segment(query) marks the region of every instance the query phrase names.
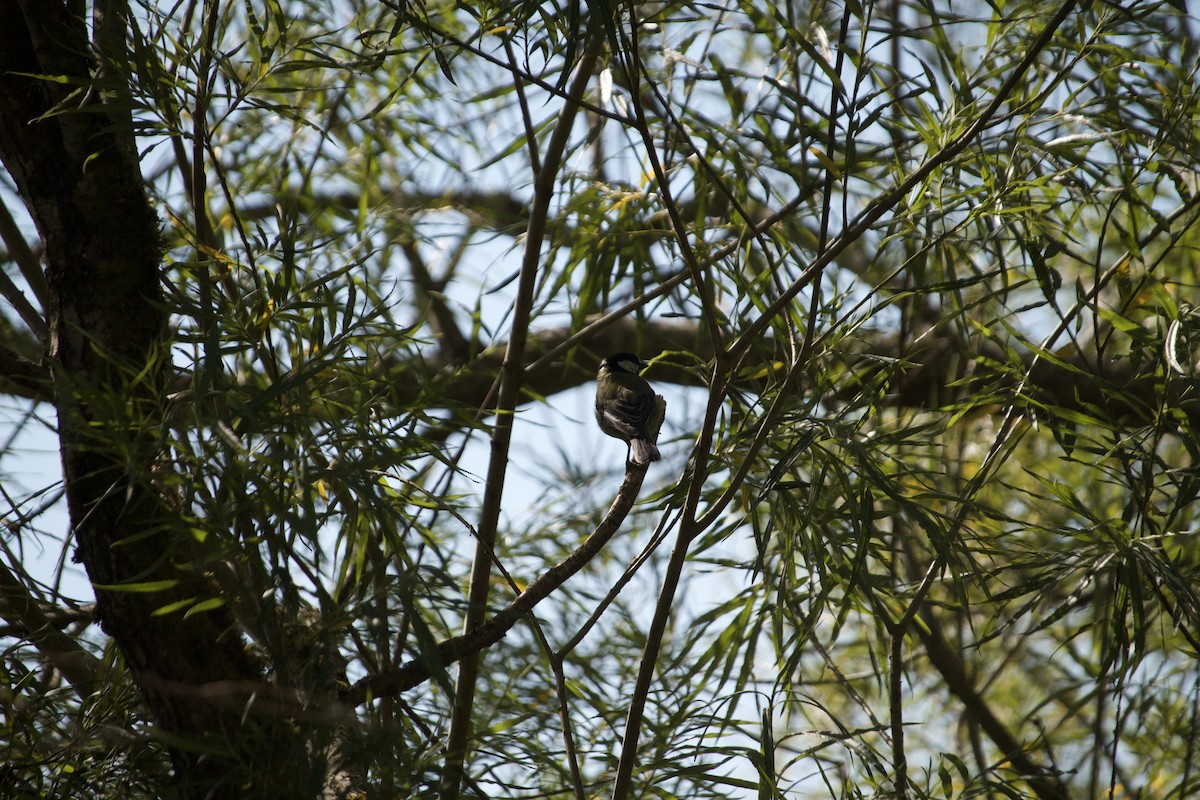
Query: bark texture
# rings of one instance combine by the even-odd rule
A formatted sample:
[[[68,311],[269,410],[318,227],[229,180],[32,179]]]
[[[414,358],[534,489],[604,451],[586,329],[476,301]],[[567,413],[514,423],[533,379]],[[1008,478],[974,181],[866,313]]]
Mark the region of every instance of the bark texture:
[[[166,360],[162,349],[164,316],[160,295],[159,223],[143,182],[133,142],[130,106],[109,101],[125,92],[106,78],[105,58],[121,58],[121,52],[100,52],[99,43],[123,42],[124,3],[97,3],[93,20],[94,42],[76,4],[34,0],[0,3],[0,158],[33,216],[44,242],[49,304],[43,359],[51,374],[68,505],[80,560],[97,590],[96,616],[118,645],[160,728],[173,737],[172,759],[183,795],[202,795],[217,787],[271,797],[258,780],[277,782],[279,773],[264,762],[289,747],[239,748],[238,762],[218,755],[216,748],[258,741],[277,744],[284,721],[247,717],[211,701],[200,688],[217,681],[261,681],[261,673],[225,607],[185,617],[182,613],[154,614],[171,603],[217,596],[207,574],[205,554],[159,488],[165,475],[160,464]]]

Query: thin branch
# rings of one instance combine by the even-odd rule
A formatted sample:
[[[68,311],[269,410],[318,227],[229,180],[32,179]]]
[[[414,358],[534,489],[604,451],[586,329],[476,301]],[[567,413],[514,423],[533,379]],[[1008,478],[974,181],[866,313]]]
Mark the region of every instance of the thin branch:
[[[558,707],[564,742],[565,755],[567,759],[575,800],[586,800],[586,797],[575,739],[573,727],[571,723],[569,700],[570,694],[567,688],[563,657],[551,647],[540,627],[535,624],[535,630],[546,652],[550,666],[555,678],[556,694],[558,698]]]
[[[672,523],[665,516],[660,522],[654,534],[643,549],[626,569],[596,606],[588,618],[572,637],[559,649],[556,656],[563,657],[579,645],[628,583],[664,541]]]
[[[697,441],[692,450],[691,476],[679,531],[665,571],[653,617],[649,626],[637,677],[630,698],[626,718],[626,723],[612,796],[616,800],[625,800],[629,795],[633,774],[638,758],[638,745],[645,707],[656,670],[657,659],[673,608],[673,603],[691,542],[703,529],[697,523],[696,515],[708,471],[708,465],[718,420],[723,408],[730,373],[721,373],[719,362],[714,368],[704,422]]]
[[[30,247],[5,204],[0,201],[0,237],[8,247],[8,257],[14,261],[37,301],[38,306],[45,308],[48,291],[44,274],[38,258]]]
[[[514,412],[518,404],[525,377],[525,352],[542,258],[542,248],[558,173],[580,105],[575,99],[582,98],[593,75],[600,54],[597,40],[591,43],[579,66],[562,111],[548,141],[540,171],[536,172],[534,197],[531,209],[524,257],[520,272],[509,340],[502,365],[495,423],[475,552],[468,590],[468,603],[463,630],[468,631],[480,625],[486,612],[494,547],[506,475]],[[456,800],[462,780],[480,657],[477,650],[466,655],[460,665],[447,743],[446,760],[440,783],[440,796],[445,800]]]
[[[46,308],[48,293],[45,276],[37,259],[5,203],[0,199],[0,238],[7,246],[9,255],[16,264],[39,307]],[[0,273],[4,283],[0,286],[3,290],[5,298],[12,302],[22,319],[43,343],[48,342],[48,327],[43,316],[12,283],[5,274]]]
[[[16,311],[22,320],[37,337],[41,341],[46,342],[49,338],[48,327],[42,316],[32,305],[22,292],[4,272],[0,271],[0,294]]]
[[[907,759],[904,748],[904,729],[902,692],[903,670],[903,652],[904,632],[898,630],[890,634],[888,689],[892,736],[891,741],[894,776],[893,783],[897,800],[906,800],[908,795],[907,776]]]
[[[649,127],[639,87],[644,69],[638,54],[638,27],[640,22],[636,3],[630,2],[626,5],[630,20],[627,45],[616,54],[623,65],[630,92],[636,120],[635,128],[640,136],[655,177],[662,203],[670,219],[680,254],[702,306],[701,317],[707,327],[708,335],[719,357],[723,350],[722,342],[724,337],[719,321],[722,316],[716,304],[712,285],[695,254],[689,238],[690,234],[680,215],[679,207],[674,200],[669,178],[659,158],[656,145]]]
[[[508,67],[513,77],[513,83],[519,106],[522,124],[524,129],[531,170],[535,175],[540,174],[542,168],[536,135],[536,126],[534,125],[525,88],[525,80],[522,72],[518,67],[510,36],[505,34],[502,38],[505,52],[508,59]],[[570,63],[569,58],[565,63]]]
[[[947,163],[972,143],[977,136],[989,127],[1000,108],[1017,88],[1028,70],[1076,5],[1075,0],[1067,0],[1054,15],[1009,77],[1000,87],[992,101],[965,131],[938,151],[905,178],[879,196],[818,255],[803,272],[730,346],[731,352],[748,349],[755,340],[762,336],[773,318],[784,311],[799,292],[818,278],[839,254],[868,231],[873,225],[938,168]]]
[[[34,362],[5,346],[0,344],[0,376],[8,381],[11,387],[6,393],[43,402],[52,402],[54,398],[50,370],[42,365]]]
[[[465,633],[439,643],[431,652],[425,653],[393,670],[361,679],[342,694],[339,699],[342,703],[357,706],[374,698],[404,692],[429,680],[432,674],[474,653],[478,653],[501,640],[520,619],[575,574],[597,554],[618,530],[636,502],[645,474],[645,467],[629,466],[617,495],[605,516],[590,535],[564,559],[529,584],[525,590],[490,619]]]

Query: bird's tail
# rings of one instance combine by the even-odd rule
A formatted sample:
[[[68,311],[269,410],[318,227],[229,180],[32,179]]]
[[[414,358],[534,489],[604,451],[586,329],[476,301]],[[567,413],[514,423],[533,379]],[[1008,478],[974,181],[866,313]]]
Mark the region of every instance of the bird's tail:
[[[630,444],[631,448],[631,461],[638,466],[645,466],[652,462],[660,461],[661,456],[659,451],[654,443],[640,438],[636,438],[631,440]]]
[[[661,456],[656,444],[660,429],[665,417],[666,403],[665,398],[661,395],[656,395],[654,399],[654,407],[647,422],[645,438],[633,438],[630,443],[630,459],[636,466],[644,466],[660,460]]]

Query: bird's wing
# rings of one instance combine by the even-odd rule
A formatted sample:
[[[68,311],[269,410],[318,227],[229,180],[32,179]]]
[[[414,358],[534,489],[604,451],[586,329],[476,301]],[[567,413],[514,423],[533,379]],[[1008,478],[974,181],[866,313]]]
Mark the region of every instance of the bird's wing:
[[[621,392],[617,400],[617,410],[626,421],[625,426],[634,428],[634,436],[645,437],[648,424],[655,413],[656,400],[653,392],[638,392],[627,390]]]
[[[640,436],[639,428],[629,423],[622,415],[608,410],[605,410],[600,412],[607,423],[623,437],[627,439],[632,439]]]

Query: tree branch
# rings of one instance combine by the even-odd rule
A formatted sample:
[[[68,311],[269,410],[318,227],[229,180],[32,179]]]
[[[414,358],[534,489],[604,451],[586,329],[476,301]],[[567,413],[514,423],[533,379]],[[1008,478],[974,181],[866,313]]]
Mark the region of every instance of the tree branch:
[[[342,694],[338,700],[354,707],[381,696],[398,694],[420,685],[435,673],[469,655],[477,653],[501,640],[522,617],[576,573],[598,553],[617,531],[636,502],[647,468],[628,465],[624,481],[604,518],[592,533],[567,557],[529,584],[525,590],[490,619],[463,634],[439,643],[432,652],[427,652],[391,671],[363,678]]]
[[[514,413],[525,381],[526,347],[530,332],[537,282],[543,256],[542,249],[559,170],[580,105],[579,101],[593,76],[600,52],[599,41],[593,41],[578,67],[562,110],[552,132],[535,179],[534,195],[512,317],[511,332],[499,373],[500,379],[490,455],[468,593],[468,604],[463,627],[468,630],[477,625],[485,612],[490,588],[490,575],[507,467]],[[477,650],[463,657],[458,676],[447,743],[447,756],[440,784],[440,794],[443,800],[456,800],[461,782],[469,734],[478,666]]]
[[[0,616],[13,626],[15,634],[26,637],[44,656],[46,660],[70,682],[81,699],[88,697],[98,689],[98,676],[102,670],[101,662],[81,647],[75,639],[63,633],[50,617],[68,613],[57,609],[48,613],[30,593],[26,587],[6,565],[0,562]],[[67,618],[80,618],[74,615]]]
[[[942,635],[939,621],[929,608],[925,607],[920,614],[923,624],[912,626],[919,633],[930,661],[942,677],[949,691],[961,700],[968,714],[977,721],[1008,763],[1023,776],[1039,800],[1066,800],[1068,793],[1062,782],[1048,770],[1035,763],[1003,723],[998,719],[982,696],[975,689],[962,660]]]
[[[43,402],[52,402],[54,397],[50,371],[43,366],[28,359],[6,346],[0,345],[0,377],[6,382],[5,393]]]

